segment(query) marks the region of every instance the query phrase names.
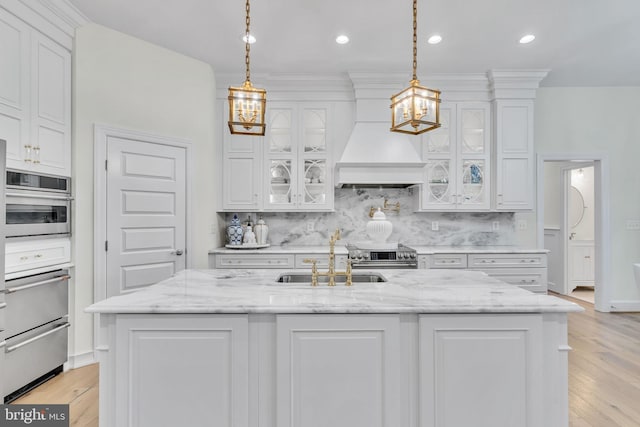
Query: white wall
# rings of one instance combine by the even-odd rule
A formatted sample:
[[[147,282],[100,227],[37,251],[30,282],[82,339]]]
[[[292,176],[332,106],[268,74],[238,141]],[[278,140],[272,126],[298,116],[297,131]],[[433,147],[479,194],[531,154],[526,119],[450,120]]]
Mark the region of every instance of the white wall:
[[[75,201],[75,215],[73,227],[75,270],[75,287],[72,291],[75,311],[72,315],[72,355],[79,355],[92,351],[93,317],[82,312],[84,308],[93,303],[94,276],[93,229],[93,176],[94,142],[93,127],[95,123],[188,140],[193,146],[193,205],[194,209],[191,260],[193,268],[207,268],[207,250],[216,245],[210,230],[217,230],[216,186],[214,171],[214,110],[215,80],[211,67],[207,64],[95,24],[89,24],[76,30],[73,70],[73,182]]]
[[[637,167],[640,156],[640,127],[637,122],[640,115],[640,87],[620,87],[616,88],[542,88],[538,90],[535,105],[535,130],[536,152],[545,154],[560,153],[587,153],[600,152],[608,154],[610,165],[610,187],[605,189],[610,196],[610,217],[612,274],[610,287],[613,300],[639,301],[640,293],[633,280],[632,264],[640,261],[640,231],[625,229],[626,220],[640,219],[640,174]]]

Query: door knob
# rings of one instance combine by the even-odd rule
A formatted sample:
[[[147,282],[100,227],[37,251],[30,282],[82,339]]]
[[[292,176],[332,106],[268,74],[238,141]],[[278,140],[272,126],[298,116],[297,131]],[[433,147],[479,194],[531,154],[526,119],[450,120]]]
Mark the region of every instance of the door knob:
[[[171,253],[176,255],[179,256],[183,255],[184,251],[182,249],[178,249],[176,250],[171,252]]]

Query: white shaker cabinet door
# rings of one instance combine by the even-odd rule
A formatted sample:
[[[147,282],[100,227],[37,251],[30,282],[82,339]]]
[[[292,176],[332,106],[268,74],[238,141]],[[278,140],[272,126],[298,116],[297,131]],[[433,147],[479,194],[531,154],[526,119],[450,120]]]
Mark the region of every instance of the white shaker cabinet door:
[[[31,137],[33,170],[44,173],[67,176],[71,175],[71,53],[48,38],[34,31],[32,35],[31,107]]]
[[[248,342],[248,319],[246,314],[197,316],[181,314],[164,316],[144,315],[119,316],[116,322],[117,339],[112,350],[118,353],[110,372],[101,365],[101,376],[107,383],[108,374],[114,374],[115,412],[111,420],[112,413],[101,413],[101,425],[146,427],[175,426],[247,427],[249,407],[248,377],[249,373]]]
[[[507,426],[512,427],[543,427],[543,398],[544,386],[541,369],[542,363],[542,322],[539,315],[531,314],[497,315],[468,315],[435,314],[419,316],[420,362],[419,427],[458,427],[462,426],[485,427]]]
[[[277,338],[277,427],[381,427],[407,425],[406,414],[401,405],[407,401],[408,386],[403,386],[403,365],[400,359],[400,321],[398,315],[279,315],[276,320]]]
[[[29,68],[30,34],[30,28],[20,20],[4,10],[0,9],[0,60],[0,69],[2,73],[0,80],[0,139],[6,140],[7,148],[7,166],[11,168],[25,168],[25,155],[29,145],[29,77],[27,72]]]

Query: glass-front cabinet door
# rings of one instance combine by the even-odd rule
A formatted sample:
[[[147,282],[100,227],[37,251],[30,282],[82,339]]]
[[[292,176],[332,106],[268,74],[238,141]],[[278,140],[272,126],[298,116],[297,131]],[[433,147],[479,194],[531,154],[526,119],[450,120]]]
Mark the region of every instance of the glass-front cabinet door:
[[[422,188],[420,210],[454,210],[465,209],[482,210],[491,208],[488,194],[489,134],[489,103],[460,103],[441,103],[441,127],[424,135],[422,145],[423,160],[426,162],[424,180]]]
[[[457,199],[458,209],[486,210],[490,209],[489,184],[489,160],[490,128],[489,124],[490,116],[490,107],[488,103],[458,103],[457,109],[458,124],[457,128],[458,140],[458,173],[458,195]]]
[[[269,119],[267,123],[267,142],[268,186],[265,208],[272,210],[327,210],[333,208],[333,195],[328,192],[333,190],[330,173],[328,169],[329,155],[327,136],[327,121],[329,114],[329,107],[296,103],[288,104],[280,103],[269,107]]]
[[[292,161],[289,159],[271,159],[269,166],[269,187],[267,204],[272,206],[289,207],[295,202],[293,194],[292,169]]]

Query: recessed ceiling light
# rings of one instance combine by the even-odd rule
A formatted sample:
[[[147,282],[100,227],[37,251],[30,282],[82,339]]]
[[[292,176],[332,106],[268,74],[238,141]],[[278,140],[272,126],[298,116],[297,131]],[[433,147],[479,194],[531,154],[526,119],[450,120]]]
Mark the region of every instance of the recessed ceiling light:
[[[428,42],[430,44],[437,44],[441,42],[442,41],[442,37],[441,36],[436,34],[437,35],[431,35],[433,36],[429,37]]]
[[[256,38],[253,35],[249,34],[249,38],[248,42],[249,44],[253,44],[256,42]],[[245,43],[247,43],[247,36],[246,34],[242,36],[242,41]]]
[[[339,44],[345,44],[349,42],[349,37],[345,35],[340,35],[336,37],[336,42]]]
[[[519,43],[523,44],[527,44],[532,42],[535,38],[535,35],[531,34],[527,34],[520,38]]]

